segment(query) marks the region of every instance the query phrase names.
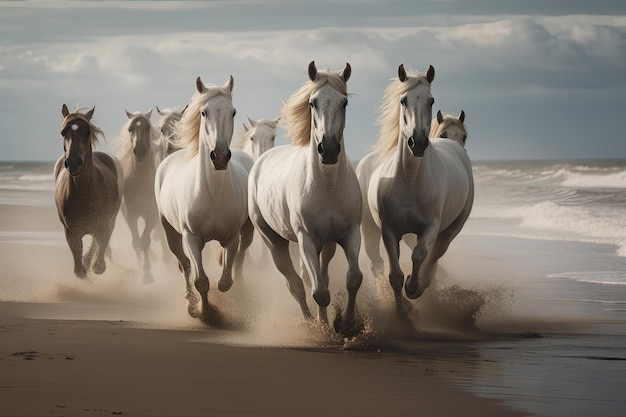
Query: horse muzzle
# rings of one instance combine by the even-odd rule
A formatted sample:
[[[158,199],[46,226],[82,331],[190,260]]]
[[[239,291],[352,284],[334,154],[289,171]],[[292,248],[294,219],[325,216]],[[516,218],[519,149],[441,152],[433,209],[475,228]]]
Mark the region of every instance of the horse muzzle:
[[[84,165],[84,161],[83,158],[79,157],[72,161],[71,162],[69,158],[66,158],[64,162],[64,166],[69,173],[72,177],[78,177],[82,173],[82,169]]]
[[[338,157],[341,151],[341,145],[338,141],[336,144],[324,144],[324,140],[317,145],[317,150],[322,159],[322,163],[329,165],[336,164],[338,161]]]
[[[210,157],[213,164],[215,170],[223,170],[227,169],[228,163],[232,156],[230,149],[225,152],[217,152],[214,150],[210,152]]]
[[[426,137],[417,138],[415,134],[407,139],[407,145],[413,156],[418,157],[423,157],[426,150],[429,145],[429,139]]]

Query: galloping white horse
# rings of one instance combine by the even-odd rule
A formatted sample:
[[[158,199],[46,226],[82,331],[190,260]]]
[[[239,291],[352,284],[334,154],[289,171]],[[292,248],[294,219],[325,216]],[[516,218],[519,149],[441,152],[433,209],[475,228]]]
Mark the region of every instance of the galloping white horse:
[[[460,144],[464,147],[467,139],[467,130],[464,124],[465,117],[465,113],[462,109],[458,117],[448,113],[443,113],[439,110],[436,116],[431,122],[430,135],[431,138],[444,138],[453,140]]]
[[[247,116],[248,125],[244,124],[244,134],[240,137],[233,140],[232,148],[240,149],[247,153],[253,160],[257,160],[261,154],[274,147],[276,131],[280,117],[273,119],[260,119],[256,121]]]
[[[289,251],[289,241],[297,242],[308,273],[312,280],[312,295],[319,307],[319,320],[328,323],[326,308],[330,302],[328,271],[320,271],[320,252],[334,252],[336,242],[342,246],[348,260],[347,286],[348,301],[343,317],[339,313],[334,322],[336,330],[348,336],[360,330],[355,324],[355,308],[356,296],[362,281],[362,275],[358,263],[361,236],[359,228],[362,202],[357,178],[344,149],[343,133],[345,124],[345,114],[348,101],[346,84],[352,70],[349,64],[341,71],[319,70],[312,61],[308,68],[309,81],[293,94],[281,110],[281,118],[286,122],[292,145],[279,146],[266,151],[255,163],[250,174],[249,190],[250,218],[271,251],[274,263],[287,280],[289,290],[298,303],[305,318],[312,318],[305,296],[304,286],[294,267]]]
[[[187,106],[181,110],[177,107],[166,108],[162,110],[157,105],[156,108],[160,116],[156,126],[161,132],[167,142],[166,156],[180,149],[176,144],[177,142],[177,137],[176,133],[178,128],[178,124],[187,107]]]
[[[243,251],[250,243],[253,230],[248,218],[247,192],[248,170],[239,162],[247,158],[250,165],[254,162],[240,150],[231,152],[230,148],[233,132],[235,110],[232,103],[233,76],[222,86],[205,85],[198,76],[196,83],[196,90],[180,122],[179,139],[182,150],[175,152],[164,159],[156,172],[155,191],[160,215],[170,249],[178,259],[179,266],[185,277],[189,314],[209,322],[217,320],[217,310],[210,305],[208,299],[209,281],[203,267],[202,250],[207,241],[218,240],[223,249],[223,268],[218,283],[219,291],[227,291],[233,284],[232,270],[234,262],[242,262]],[[197,307],[198,300],[194,287],[201,295],[201,311]]]
[[[372,261],[372,270],[379,274],[382,270],[382,260],[378,252],[378,244],[381,233],[390,264],[389,280],[394,292],[397,312],[403,313],[401,293],[404,282],[403,274],[399,264],[399,242],[405,234],[416,234],[419,240],[412,251],[412,273],[406,278],[405,291],[408,298],[418,298],[430,284],[435,272],[438,259],[445,253],[450,243],[460,231],[469,215],[473,204],[474,190],[471,163],[464,148],[452,139],[438,138],[429,138],[433,100],[431,93],[431,84],[434,78],[434,69],[431,65],[426,73],[407,72],[401,64],[396,78],[387,87],[381,106],[379,122],[381,128],[376,150],[361,162],[357,170],[369,211],[365,210],[363,222],[363,233],[366,252]]]
[[[121,210],[131,233],[133,250],[135,250],[138,263],[143,269],[143,281],[148,284],[154,280],[151,271],[150,251],[151,237],[153,232],[161,232],[156,228],[158,221],[158,213],[154,191],[154,180],[157,167],[165,156],[166,148],[166,141],[161,132],[152,125],[150,120],[152,111],[146,113],[138,112],[131,113],[125,110],[127,120],[116,140],[119,150],[118,158],[121,163],[124,181],[124,196]],[[138,221],[142,217],[144,224],[140,234]]]

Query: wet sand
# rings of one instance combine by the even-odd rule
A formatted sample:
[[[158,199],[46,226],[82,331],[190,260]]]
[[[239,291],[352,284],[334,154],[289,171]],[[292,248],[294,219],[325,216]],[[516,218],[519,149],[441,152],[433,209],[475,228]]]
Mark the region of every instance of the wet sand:
[[[399,325],[393,317],[387,286],[377,286],[370,275],[367,262],[362,262],[365,279],[359,298],[359,310],[366,322],[365,333],[351,342],[317,327],[303,324],[296,303],[258,245],[252,248],[245,281],[222,295],[213,282],[217,266],[211,265],[211,299],[223,312],[231,325],[221,329],[209,327],[187,316],[182,281],[169,257],[155,261],[155,283],[142,285],[123,219],[119,218],[112,245],[115,260],[101,277],[91,274],[83,281],[73,276],[71,258],[53,207],[0,205],[0,416],[79,416],[116,415],[155,416],[310,416],[331,415],[344,416],[419,415],[456,416],[578,415],[617,416],[626,408],[626,365],[624,313],[605,312],[602,306],[580,303],[577,291],[585,295],[590,288],[563,280],[543,281],[546,265],[558,271],[559,266],[535,258],[535,262],[513,267],[515,259],[533,257],[539,243],[461,234],[440,268],[441,283],[413,305],[412,322]],[[331,285],[334,294],[342,293],[343,276]],[[332,271],[341,275],[344,265],[338,260]],[[341,295],[336,295],[332,304],[341,303]]]

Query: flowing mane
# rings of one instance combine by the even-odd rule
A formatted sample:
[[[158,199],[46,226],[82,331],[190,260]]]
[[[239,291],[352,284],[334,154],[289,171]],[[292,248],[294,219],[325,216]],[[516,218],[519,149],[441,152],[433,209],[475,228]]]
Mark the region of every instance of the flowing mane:
[[[196,91],[190,100],[188,105],[181,118],[178,126],[177,135],[175,142],[176,146],[187,149],[187,156],[190,158],[196,155],[199,149],[199,135],[201,120],[201,109],[207,101],[219,95],[223,95],[232,100],[232,94],[227,87],[223,86],[206,85],[203,92]]]
[[[451,126],[456,126],[459,128],[467,135],[467,130],[465,124],[458,117],[451,114],[442,112],[442,120],[440,124],[436,117],[432,119],[430,131],[430,137],[433,138],[439,137],[444,130]]]
[[[144,114],[136,113],[125,124],[120,131],[113,144],[117,149],[117,156],[125,173],[134,160],[133,149],[133,145],[129,128],[132,124],[139,120],[150,125],[150,148],[151,155],[154,160],[156,166],[164,158],[166,144],[163,137],[158,129],[153,126],[148,118]]]
[[[324,85],[328,83],[334,88],[346,96],[348,95],[346,82],[341,75],[341,71],[333,71],[326,69],[318,70],[318,75],[315,81],[307,81],[286,101],[280,111],[282,120],[286,126],[287,136],[291,138],[293,144],[297,146],[304,146],[309,143],[310,139],[311,121],[311,112],[309,104],[309,97],[316,91]]]
[[[399,120],[401,107],[399,103],[400,96],[416,87],[418,84],[423,83],[430,86],[430,83],[427,78],[427,72],[418,72],[412,68],[407,68],[407,79],[403,82],[396,77],[390,79],[390,84],[386,87],[383,98],[381,100],[377,113],[376,124],[380,126],[378,141],[374,146],[374,150],[379,151],[384,155],[388,154],[397,147],[399,136]]]
[[[100,128],[96,127],[84,113],[80,113],[82,109],[76,108],[65,117],[61,129],[62,133],[72,122],[77,120],[81,120],[88,124],[90,133],[89,138],[91,144],[94,149],[99,142],[98,136],[99,137],[105,138],[104,132]]]

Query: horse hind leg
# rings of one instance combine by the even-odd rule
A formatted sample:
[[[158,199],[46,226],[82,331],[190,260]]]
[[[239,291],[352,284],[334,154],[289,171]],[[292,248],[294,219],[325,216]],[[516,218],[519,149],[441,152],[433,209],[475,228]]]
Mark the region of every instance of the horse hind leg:
[[[305,319],[309,320],[313,318],[307,305],[303,281],[298,275],[294,267],[289,251],[289,241],[285,240],[275,232],[265,223],[263,219],[259,219],[257,223],[257,229],[263,238],[265,243],[269,249],[274,263],[279,271],[286,279],[289,291],[294,298],[298,303]]]
[[[238,280],[243,279],[243,266],[245,259],[247,250],[250,246],[252,242],[254,234],[254,228],[249,218],[244,224],[241,229],[238,248],[237,253],[234,264],[234,275]]]

